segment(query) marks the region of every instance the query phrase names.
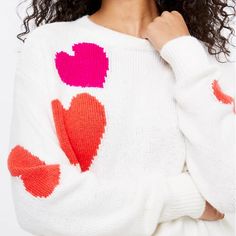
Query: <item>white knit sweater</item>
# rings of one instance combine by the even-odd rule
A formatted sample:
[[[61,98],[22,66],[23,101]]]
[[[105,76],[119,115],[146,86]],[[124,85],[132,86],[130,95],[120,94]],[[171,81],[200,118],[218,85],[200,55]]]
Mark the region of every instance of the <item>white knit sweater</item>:
[[[159,54],[148,40],[125,34],[97,24],[86,15],[72,22],[58,22],[38,27],[31,32],[26,40],[17,64],[15,80],[13,115],[8,161],[8,167],[12,177],[12,191],[17,218],[22,228],[33,234],[43,236],[222,236],[234,236],[234,227],[229,222],[227,214],[234,215],[235,163],[234,135],[235,109],[234,99],[235,77],[232,63],[220,64],[214,57],[207,53],[207,47],[193,36],[181,36],[166,43]],[[227,216],[223,220],[211,222],[198,220],[205,208],[205,199]],[[184,170],[185,163],[189,171]]]

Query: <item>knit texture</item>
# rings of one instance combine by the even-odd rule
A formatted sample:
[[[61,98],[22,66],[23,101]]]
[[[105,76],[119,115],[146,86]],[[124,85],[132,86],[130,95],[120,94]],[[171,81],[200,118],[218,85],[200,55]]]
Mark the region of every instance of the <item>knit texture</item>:
[[[41,26],[33,30],[28,36],[20,54],[15,75],[14,99],[8,161],[8,168],[11,175],[13,197],[17,218],[21,227],[34,235],[49,236],[174,236],[233,236],[234,229],[230,225],[227,218],[221,221],[201,223],[198,219],[204,211],[206,199],[221,212],[234,214],[235,210],[235,154],[234,143],[235,99],[234,95],[235,77],[232,64],[221,64],[208,54],[204,44],[192,36],[182,36],[165,43],[159,54],[148,40],[136,37],[104,27],[93,22],[86,15],[72,22],[57,22]]]

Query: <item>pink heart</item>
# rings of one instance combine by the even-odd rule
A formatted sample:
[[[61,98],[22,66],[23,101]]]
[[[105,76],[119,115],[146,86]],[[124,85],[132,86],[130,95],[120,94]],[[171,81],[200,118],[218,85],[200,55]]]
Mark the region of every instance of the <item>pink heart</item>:
[[[98,87],[103,88],[103,86],[109,65],[109,61],[103,48],[93,43],[81,42],[83,43],[74,44],[72,48],[74,52],[74,55],[69,55],[65,52],[61,51],[56,53],[55,62],[59,75],[62,81],[68,85],[72,86],[91,87]]]

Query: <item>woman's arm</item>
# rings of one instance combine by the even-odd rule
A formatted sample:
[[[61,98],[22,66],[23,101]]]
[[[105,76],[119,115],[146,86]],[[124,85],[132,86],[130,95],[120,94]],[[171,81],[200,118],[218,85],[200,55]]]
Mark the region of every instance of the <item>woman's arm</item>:
[[[80,166],[71,165],[66,155],[61,148],[57,137],[51,109],[51,104],[45,84],[44,61],[43,48],[40,44],[42,37],[39,27],[29,35],[25,43],[17,66],[15,78],[13,114],[10,139],[10,150],[8,160],[8,167],[12,177],[12,190],[16,213],[18,221],[22,228],[29,232],[39,235],[78,235],[82,236],[149,235],[153,233],[159,222],[186,215],[198,218],[204,210],[205,201],[199,193],[190,176],[185,173],[175,177],[165,178],[158,173],[136,179],[110,179],[99,177],[92,171],[81,171]]]
[[[234,131],[236,114],[235,105],[235,75],[233,63],[224,64],[211,60],[200,41],[189,35],[175,38],[168,42],[161,48],[160,55],[167,61],[174,71],[176,83],[175,82],[174,99],[175,99],[179,122],[179,126],[184,136],[186,145],[186,160],[189,171],[204,198],[219,211],[223,213],[235,212],[235,160],[236,156],[235,149],[235,135]]]

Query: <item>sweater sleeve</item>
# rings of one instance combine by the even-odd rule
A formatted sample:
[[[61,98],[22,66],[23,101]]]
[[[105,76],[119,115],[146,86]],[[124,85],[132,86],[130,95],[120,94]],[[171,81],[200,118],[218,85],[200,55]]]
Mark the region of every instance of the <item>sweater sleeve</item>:
[[[206,51],[202,42],[193,36],[188,35],[175,38],[166,43],[161,49],[160,54],[173,70],[175,77],[174,97],[179,121],[179,127],[185,139],[186,149],[186,162],[190,173],[204,198],[220,212],[226,213],[235,211],[235,160],[236,156],[235,149],[235,135],[234,131],[236,110],[235,112],[235,78],[234,63],[221,63],[211,57]]]
[[[186,215],[197,217],[203,212],[204,200],[191,180],[190,176],[185,173],[175,177],[165,178],[160,174],[156,173],[134,179],[103,178],[92,171],[82,171],[79,165],[72,165],[69,161],[67,156],[60,146],[54,125],[48,93],[50,91],[45,84],[45,66],[43,54],[43,50],[40,45],[40,35],[36,33],[28,37],[25,43],[18,62],[15,75],[14,100],[10,139],[10,149],[8,159],[8,168],[11,174],[13,198],[18,221],[22,228],[29,232],[37,235],[86,236],[118,236],[151,235],[159,223],[174,216],[178,217]],[[183,197],[187,200],[178,201],[176,207],[166,208],[167,204]],[[178,186],[182,186],[180,192]],[[188,185],[184,188],[184,184]]]

